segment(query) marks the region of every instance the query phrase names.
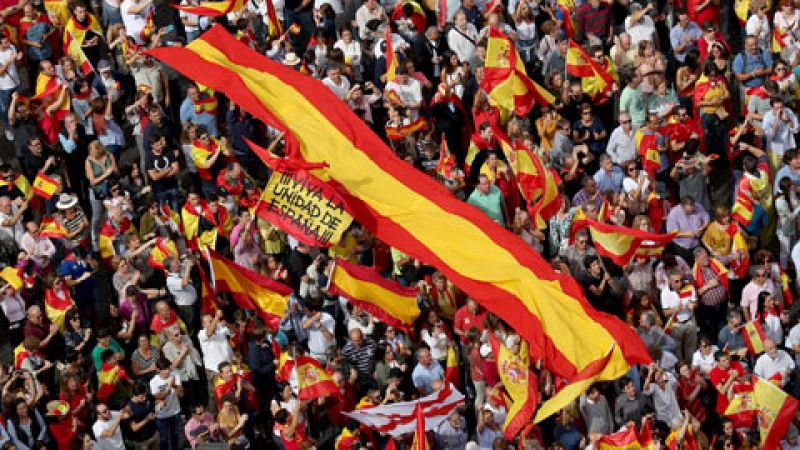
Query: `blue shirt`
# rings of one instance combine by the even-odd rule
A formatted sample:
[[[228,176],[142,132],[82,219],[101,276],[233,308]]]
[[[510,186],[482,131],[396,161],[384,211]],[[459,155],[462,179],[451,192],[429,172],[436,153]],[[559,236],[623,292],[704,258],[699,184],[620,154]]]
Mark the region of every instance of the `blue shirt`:
[[[752,55],[745,51],[737,55],[734,60],[732,68],[735,74],[748,74],[757,69],[764,69],[771,68],[773,64],[772,57],[768,52],[758,49],[756,55]],[[765,76],[751,78],[741,83],[748,88],[761,86],[767,78]]]
[[[219,137],[216,121],[216,116],[207,112],[203,112],[199,114],[196,113],[195,104],[191,99],[187,98],[182,102],[180,109],[180,118],[181,122],[188,122],[204,126],[210,135],[214,137]]]
[[[67,257],[62,262],[58,271],[62,277],[69,277],[77,281],[85,272],[91,272],[91,268],[83,261],[77,260],[72,257]],[[94,281],[91,276],[79,284],[75,286],[76,295],[87,295],[94,291]]]
[[[597,185],[598,190],[601,192],[613,191],[617,193],[621,192],[623,183],[624,175],[621,169],[617,166],[614,166],[610,175],[603,169],[598,170],[593,177]]]
[[[789,177],[791,180],[794,186],[800,185],[800,172],[793,172],[789,166],[785,165],[780,168],[775,176],[774,181],[773,192],[776,196],[780,191],[780,180],[785,177]]]
[[[42,47],[27,46],[27,55],[31,60],[38,61],[49,59],[52,55],[52,49],[49,43],[44,38],[45,34],[53,29],[49,23],[38,22],[27,30],[25,36],[25,40],[34,42],[38,42],[42,44]]]
[[[685,56],[688,51],[693,48],[696,48],[696,42],[702,35],[702,31],[698,25],[694,22],[690,20],[688,27],[685,29],[678,24],[675,25],[670,32],[670,41],[676,60],[680,62],[684,62]],[[686,36],[690,37],[693,43],[686,46],[682,52],[678,53],[674,49],[680,46]]]
[[[434,359],[429,367],[426,367],[421,364],[417,364],[412,373],[412,378],[415,388],[422,388],[426,395],[432,393],[432,382],[436,380],[444,380],[444,372],[440,364]]]
[[[759,236],[763,228],[769,224],[769,219],[763,207],[759,204],[753,204],[753,214],[750,225],[744,228],[745,233],[750,236]]]

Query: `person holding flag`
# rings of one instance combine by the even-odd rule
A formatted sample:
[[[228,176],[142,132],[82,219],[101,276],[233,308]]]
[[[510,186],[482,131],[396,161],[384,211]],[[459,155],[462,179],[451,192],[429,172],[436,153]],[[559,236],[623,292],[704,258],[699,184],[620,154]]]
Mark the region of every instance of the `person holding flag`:
[[[695,320],[694,313],[698,305],[694,287],[684,279],[683,274],[678,270],[673,270],[668,274],[669,286],[661,291],[661,304],[664,315],[670,318],[668,322],[671,326],[668,332],[676,342],[675,353],[679,360],[684,361],[689,359],[697,347],[698,337],[698,328]]]

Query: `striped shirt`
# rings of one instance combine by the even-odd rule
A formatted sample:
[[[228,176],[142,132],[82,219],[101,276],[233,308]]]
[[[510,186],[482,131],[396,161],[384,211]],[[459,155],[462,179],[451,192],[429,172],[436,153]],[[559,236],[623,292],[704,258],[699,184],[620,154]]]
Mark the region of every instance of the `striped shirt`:
[[[342,355],[355,367],[358,375],[357,384],[365,384],[372,378],[375,362],[375,356],[377,345],[371,338],[364,337],[359,347],[352,343],[352,341],[348,341],[345,345],[342,351]]]
[[[589,1],[580,7],[577,13],[577,27],[585,34],[593,34],[601,39],[605,39],[608,35],[611,29],[611,10],[608,4],[601,1],[596,9],[591,6]]]
[[[707,267],[701,267],[703,278],[707,284],[708,283],[715,279],[719,282],[717,286],[706,291],[702,294],[698,296],[701,304],[707,306],[717,306],[727,299],[727,291],[720,281],[718,276],[710,267],[706,266]]]

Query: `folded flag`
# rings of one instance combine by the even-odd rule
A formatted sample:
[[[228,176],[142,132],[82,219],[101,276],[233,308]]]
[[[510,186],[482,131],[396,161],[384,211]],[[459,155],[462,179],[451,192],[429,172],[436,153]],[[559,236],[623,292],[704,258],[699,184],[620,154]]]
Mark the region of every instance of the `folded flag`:
[[[212,286],[218,292],[229,292],[235,301],[241,308],[255,311],[267,327],[273,330],[277,329],[284,314],[288,303],[288,297],[291,293],[291,288],[287,286],[241,266],[212,251],[207,251],[211,273]]]
[[[346,261],[342,259],[337,259],[330,276],[329,293],[336,295],[340,295],[348,299],[353,305],[363,309],[388,325],[405,330],[413,330],[414,321],[420,316],[416,291],[412,288],[405,288],[395,281],[383,278],[375,269]]]
[[[589,230],[598,253],[603,256],[610,258],[614,263],[624,267],[628,265],[635,256],[646,257],[656,257],[660,255],[665,247],[673,240],[677,233],[676,231],[664,235],[646,232],[636,229],[603,223],[587,218]]]
[[[34,193],[48,200],[52,198],[59,186],[59,183],[55,180],[42,172],[39,172],[36,177],[31,188]]]
[[[62,224],[54,217],[46,217],[42,219],[40,226],[39,233],[39,237],[55,238],[59,239],[64,238],[66,234],[66,230]]]
[[[313,358],[306,356],[297,356],[294,361],[297,374],[298,388],[298,397],[300,401],[308,401],[330,396],[341,396],[339,388],[330,376],[323,369],[318,361]]]

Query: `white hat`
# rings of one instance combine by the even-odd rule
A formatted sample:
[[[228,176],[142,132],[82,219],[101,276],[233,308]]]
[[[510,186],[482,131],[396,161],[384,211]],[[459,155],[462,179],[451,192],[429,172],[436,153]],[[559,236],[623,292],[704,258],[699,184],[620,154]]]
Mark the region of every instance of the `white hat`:
[[[285,55],[284,59],[283,64],[289,66],[293,66],[297,65],[301,63],[301,61],[294,52],[289,52]]]
[[[491,345],[487,344],[483,344],[480,348],[480,353],[481,357],[485,358],[489,356],[488,355],[492,353]]]
[[[75,206],[78,202],[77,197],[66,193],[62,193],[59,197],[58,201],[56,204],[57,209],[62,210],[70,209]]]

